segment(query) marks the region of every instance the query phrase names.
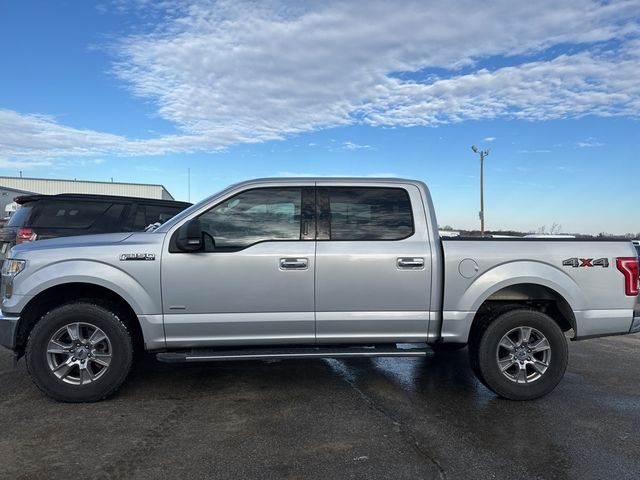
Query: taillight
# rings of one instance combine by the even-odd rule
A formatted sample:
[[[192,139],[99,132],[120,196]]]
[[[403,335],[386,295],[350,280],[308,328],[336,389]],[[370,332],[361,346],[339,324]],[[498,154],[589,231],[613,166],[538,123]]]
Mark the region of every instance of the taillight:
[[[622,257],[616,259],[617,269],[624,275],[625,281],[625,294],[628,296],[637,296],[639,292],[639,279],[640,269],[638,257]]]
[[[32,229],[28,228],[20,228],[17,233],[16,238],[16,244],[19,244],[30,241],[33,241],[37,239],[37,235]]]

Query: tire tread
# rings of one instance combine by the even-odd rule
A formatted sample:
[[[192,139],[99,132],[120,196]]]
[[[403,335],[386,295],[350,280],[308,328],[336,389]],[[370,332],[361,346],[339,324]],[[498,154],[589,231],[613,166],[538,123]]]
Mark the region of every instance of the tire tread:
[[[58,401],[70,403],[84,403],[100,401],[112,395],[121,387],[129,372],[133,361],[133,344],[131,334],[123,322],[114,312],[109,303],[98,299],[82,298],[53,308],[46,312],[35,325],[29,334],[25,354],[27,370],[35,385],[46,395]],[[39,376],[38,372],[34,371],[33,359],[35,338],[48,327],[47,320],[64,312],[76,310],[81,307],[97,308],[110,316],[114,326],[131,350],[131,355],[129,355],[125,366],[111,386],[98,394],[91,395],[81,398],[72,398],[54,391],[46,386]]]

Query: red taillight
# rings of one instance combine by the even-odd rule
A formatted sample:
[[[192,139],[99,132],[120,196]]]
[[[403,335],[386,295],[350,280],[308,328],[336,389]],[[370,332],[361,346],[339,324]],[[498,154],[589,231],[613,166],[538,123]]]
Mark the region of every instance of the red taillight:
[[[628,296],[637,296],[639,292],[639,279],[640,269],[638,257],[622,257],[616,259],[617,269],[624,275],[625,281],[625,294]]]
[[[20,228],[17,233],[16,238],[16,244],[19,244],[30,241],[33,241],[37,239],[37,235],[32,229],[28,228]]]

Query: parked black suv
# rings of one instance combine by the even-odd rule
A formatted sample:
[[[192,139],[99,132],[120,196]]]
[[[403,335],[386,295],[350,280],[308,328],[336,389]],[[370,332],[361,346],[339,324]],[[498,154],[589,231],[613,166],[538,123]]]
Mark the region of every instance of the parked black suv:
[[[158,222],[163,223],[192,204],[185,202],[128,197],[84,194],[68,194],[48,195],[34,194],[16,197],[15,201],[21,206],[12,216],[4,227],[0,228],[0,260],[4,258],[9,249],[16,244],[36,240],[67,236],[130,231],[141,231],[151,224]]]

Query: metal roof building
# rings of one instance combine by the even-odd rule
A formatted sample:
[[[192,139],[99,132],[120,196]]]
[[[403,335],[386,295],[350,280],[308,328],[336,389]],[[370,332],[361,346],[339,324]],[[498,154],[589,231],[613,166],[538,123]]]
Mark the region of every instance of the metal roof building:
[[[8,177],[0,176],[0,189],[5,189],[28,193],[49,194],[71,193],[94,194],[112,195],[174,200],[173,196],[169,193],[163,185],[92,181],[15,177]]]

